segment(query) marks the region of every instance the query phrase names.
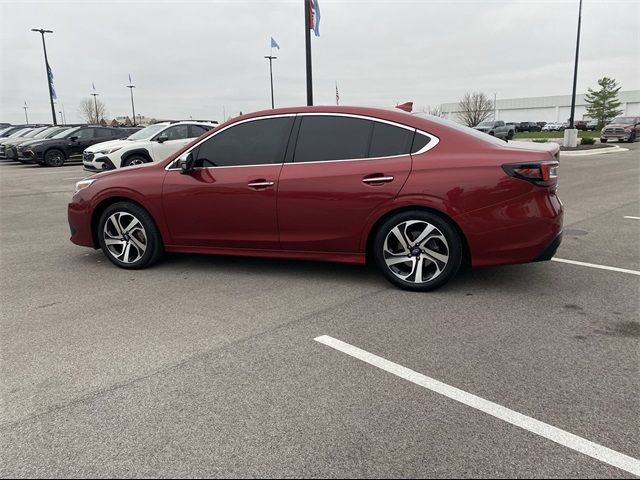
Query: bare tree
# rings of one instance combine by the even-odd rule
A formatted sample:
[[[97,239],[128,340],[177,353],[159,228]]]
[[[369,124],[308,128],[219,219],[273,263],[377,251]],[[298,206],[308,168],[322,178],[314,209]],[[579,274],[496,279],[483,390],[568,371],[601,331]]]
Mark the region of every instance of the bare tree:
[[[79,111],[80,116],[88,123],[95,124],[101,123],[99,121],[107,116],[107,112],[105,103],[98,99],[95,103],[93,98],[85,98],[80,102]],[[96,102],[97,104],[97,113],[96,110]]]
[[[429,104],[424,111],[424,113],[428,113],[430,115],[438,117],[442,117],[444,115],[443,114],[441,106],[439,106],[431,107]]]
[[[459,102],[459,110],[457,114],[464,124],[470,127],[474,127],[492,115],[494,110],[493,102],[482,92],[475,92],[471,93],[467,92]]]

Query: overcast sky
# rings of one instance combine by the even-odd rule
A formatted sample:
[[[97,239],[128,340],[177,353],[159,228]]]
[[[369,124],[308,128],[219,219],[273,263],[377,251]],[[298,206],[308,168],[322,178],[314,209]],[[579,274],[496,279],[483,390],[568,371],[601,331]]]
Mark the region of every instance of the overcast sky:
[[[281,1],[204,0],[200,1],[0,1],[0,121],[24,122],[23,101],[28,103],[30,122],[51,121],[40,34],[29,31],[32,27],[55,30],[47,39],[48,56],[55,78],[55,89],[69,122],[79,122],[78,104],[92,92],[92,81],[107,107],[108,117],[131,114],[129,91],[125,86],[131,73],[135,86],[136,113],[158,118],[184,118],[221,119],[224,107],[228,116],[270,107],[268,56],[271,35],[282,48],[274,51],[274,76],[276,107],[306,104],[303,0]],[[335,81],[338,85],[341,105],[389,106],[412,100],[417,109],[457,101],[467,91],[481,91],[504,98],[570,94],[571,89],[577,20],[578,0],[376,1],[320,0],[321,18],[319,38],[312,37],[315,104],[335,104]],[[584,0],[578,93],[584,92],[603,76],[616,78],[625,90],[640,89],[640,1]]]

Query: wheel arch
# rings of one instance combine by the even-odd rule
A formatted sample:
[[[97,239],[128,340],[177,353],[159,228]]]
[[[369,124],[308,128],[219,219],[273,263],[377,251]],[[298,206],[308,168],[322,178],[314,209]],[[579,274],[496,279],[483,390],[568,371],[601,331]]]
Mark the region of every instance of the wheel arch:
[[[408,211],[420,210],[434,214],[440,217],[451,224],[460,237],[463,248],[463,259],[462,257],[463,266],[467,267],[471,265],[471,255],[469,245],[466,236],[456,221],[450,216],[437,209],[420,205],[405,205],[383,213],[374,223],[367,233],[365,248],[366,263],[371,265],[371,260],[373,241],[376,234],[382,223],[395,214],[402,213]]]
[[[127,159],[132,156],[140,156],[144,158],[149,162],[154,162],[149,151],[147,148],[136,148],[131,150],[124,153],[121,157],[121,168]]]
[[[164,245],[166,243],[166,239],[163,234],[163,230],[159,227],[158,223],[153,214],[146,206],[130,197],[116,195],[114,196],[108,197],[100,201],[93,210],[91,221],[91,233],[93,241],[96,246],[100,245],[98,237],[98,224],[103,213],[109,206],[119,202],[126,202],[131,203],[145,210],[152,220]]]

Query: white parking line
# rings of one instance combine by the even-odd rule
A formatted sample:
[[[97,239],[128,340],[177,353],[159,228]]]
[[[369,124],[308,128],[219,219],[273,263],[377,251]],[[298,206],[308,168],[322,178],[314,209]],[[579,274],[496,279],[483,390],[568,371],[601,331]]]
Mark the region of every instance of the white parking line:
[[[640,217],[632,216],[624,216],[625,219],[631,219],[640,220]]]
[[[497,404],[443,383],[346,343],[324,334],[314,340],[323,344],[434,392],[478,410],[564,446],[640,477],[640,460],[633,458],[560,429]]]
[[[630,274],[635,275],[640,275],[640,271],[602,265],[594,264],[583,262],[564,259],[554,257],[550,260],[557,262],[570,264],[587,267],[618,272]]]

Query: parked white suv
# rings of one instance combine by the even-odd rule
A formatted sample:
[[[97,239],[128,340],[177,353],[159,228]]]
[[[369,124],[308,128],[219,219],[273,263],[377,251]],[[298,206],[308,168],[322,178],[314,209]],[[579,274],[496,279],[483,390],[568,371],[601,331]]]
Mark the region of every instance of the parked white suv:
[[[125,139],[104,142],[93,145],[83,151],[83,163],[85,170],[92,171],[112,170],[128,166],[158,161],[165,159],[198,137],[216,126],[216,122],[190,121],[178,121],[176,122],[162,122],[151,125],[137,132]]]

